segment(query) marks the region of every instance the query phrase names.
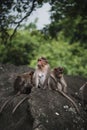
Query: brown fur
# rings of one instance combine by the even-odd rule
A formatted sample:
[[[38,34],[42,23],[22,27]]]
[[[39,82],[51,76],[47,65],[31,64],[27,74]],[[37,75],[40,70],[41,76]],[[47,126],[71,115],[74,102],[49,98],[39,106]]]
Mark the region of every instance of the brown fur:
[[[52,71],[50,75],[57,83],[55,86],[57,90],[58,89],[64,92],[65,93],[67,93],[67,84],[65,80],[63,74],[63,70],[65,70],[61,67],[57,67],[59,68],[54,68],[54,70]],[[54,85],[53,84],[53,86],[54,86]]]
[[[20,93],[18,92],[25,94],[29,94],[33,86],[33,73],[35,72],[32,71],[18,75],[14,83],[14,87],[13,85],[15,93]]]
[[[17,94],[12,97],[9,97],[4,103],[0,109],[0,113],[2,113],[2,112],[8,103],[13,99],[21,94],[28,94],[30,93],[33,86],[33,73],[35,72],[32,71],[18,75],[14,82],[14,87],[13,85],[14,91],[14,92]],[[15,107],[17,108],[14,110],[15,112],[18,107],[16,106],[20,106],[18,104],[22,105],[20,104],[25,100],[26,100],[27,96],[27,95],[22,99],[23,101],[20,101]]]
[[[66,83],[63,77],[63,73],[62,75],[63,71],[62,73],[62,68],[58,67],[59,68],[54,68],[54,69],[51,73],[48,81],[48,85],[50,90],[54,90],[58,92],[64,96],[66,98],[73,104],[76,109],[76,110],[79,114],[79,110],[78,107],[74,101],[72,101],[74,100],[70,98],[72,97],[70,97],[65,93],[67,92],[66,89]],[[61,79],[62,77],[62,81]],[[65,86],[65,90],[64,88]],[[61,70],[61,71],[60,72],[60,70]],[[61,75],[61,76],[60,77],[60,75]]]
[[[47,59],[43,57],[42,57],[38,59],[37,63],[37,67],[34,73],[33,78],[33,82],[36,88],[41,87],[41,88],[45,88],[47,86],[48,78],[50,75],[50,65],[48,63]]]

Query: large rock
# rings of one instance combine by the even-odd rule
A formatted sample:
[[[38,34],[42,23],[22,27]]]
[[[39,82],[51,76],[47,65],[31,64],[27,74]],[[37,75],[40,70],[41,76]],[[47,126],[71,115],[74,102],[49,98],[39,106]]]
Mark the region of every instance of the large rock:
[[[23,73],[32,70],[32,69],[26,66],[19,66],[19,67],[12,65],[2,65],[1,63],[0,68],[0,107],[1,107],[4,101],[9,98],[13,98],[10,102],[4,109],[1,115],[0,116],[0,130],[86,130],[87,128],[87,112],[83,110],[82,106],[81,105],[81,101],[78,92],[79,92],[79,88],[87,81],[87,79],[85,78],[74,76],[65,76],[68,86],[68,91],[70,96],[77,104],[79,108],[80,112],[80,114],[77,113],[76,110],[72,104],[64,97],[59,93],[51,90],[45,89],[47,90],[33,88],[29,96],[29,99],[22,103],[15,112],[16,113],[12,114],[12,111],[15,105],[22,99],[27,95],[22,94],[19,96],[14,97],[13,89],[13,85],[15,78],[18,73]]]

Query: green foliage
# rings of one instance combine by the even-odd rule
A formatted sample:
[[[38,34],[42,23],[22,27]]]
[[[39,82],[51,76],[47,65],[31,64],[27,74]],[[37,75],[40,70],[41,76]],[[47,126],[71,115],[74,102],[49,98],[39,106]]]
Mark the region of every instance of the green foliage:
[[[52,68],[59,66],[65,67],[64,68],[64,72],[65,74],[87,76],[87,43],[86,45],[87,39],[87,4],[86,0],[81,1],[81,0],[75,1],[77,0],[68,0],[70,1],[64,0],[51,0],[50,2],[51,8],[50,13],[51,11],[51,24],[47,26],[42,30],[40,31],[36,30],[36,27],[35,22],[37,22],[37,18],[34,23],[31,23],[27,26],[23,26],[19,29],[14,37],[11,41],[10,43],[9,39],[14,33],[21,24],[21,22],[29,16],[36,7],[40,7],[44,4],[43,3],[48,1],[49,2],[48,0],[42,1],[44,0],[24,0],[26,1],[21,0],[17,1],[13,0],[12,1],[8,0],[1,0],[0,9],[1,13],[0,18],[0,62],[5,63],[10,63],[18,65],[22,65],[25,64],[35,68],[38,57],[43,56],[47,57]],[[11,27],[15,26],[15,30],[12,29]],[[16,13],[11,13],[13,11]]]
[[[60,66],[64,67],[64,72],[65,74],[74,75],[78,75],[87,76],[87,51],[85,48],[85,47],[80,46],[80,43],[78,42],[71,44],[69,44],[69,40],[65,40],[61,32],[57,39],[50,39],[50,37],[49,36],[47,40],[46,36],[40,31],[38,31],[35,29],[31,30],[30,26],[26,27],[24,28],[26,29],[19,30],[15,36],[11,43],[11,47],[9,44],[6,46],[2,44],[0,46],[0,62],[5,63],[12,63],[18,65],[25,64],[35,68],[37,60],[40,56],[46,56],[51,66],[51,68],[55,67]]]
[[[87,58],[86,49],[83,49],[85,48],[79,46],[79,43],[75,43],[71,45],[68,43],[61,40],[57,41],[55,40],[49,41],[50,40],[46,41],[45,42],[45,43],[41,45],[40,46],[38,49],[38,54],[37,52],[35,58],[33,61],[32,60],[30,65],[33,66],[35,66],[36,62],[36,59],[41,56],[46,56],[49,60],[49,62],[52,68],[55,67],[60,66],[64,67],[64,72],[65,74],[74,75],[81,75],[86,76],[87,74],[86,70],[87,68]]]
[[[8,45],[1,44],[0,49],[0,62],[5,63],[12,63],[17,65],[26,64],[30,64],[31,60],[31,58],[32,60],[35,54],[35,49],[38,48],[39,44],[42,40],[43,39],[43,35],[39,32],[35,30],[31,31],[30,32],[31,28],[29,28],[30,26],[26,28],[24,29],[26,30],[19,30],[12,41],[13,42],[6,44]]]
[[[14,35],[17,29],[26,18],[29,17],[35,8],[38,7],[39,4],[37,0],[1,0],[0,3],[0,39],[2,39],[2,43],[7,44],[8,40],[13,38]],[[14,29],[12,33],[12,34],[9,35],[8,31],[10,27],[14,27]]]
[[[50,17],[52,22],[51,23],[49,26],[48,31],[52,38],[57,38],[58,34],[59,36],[60,31],[62,31],[64,36],[65,36],[66,40],[68,38],[70,41],[70,43],[76,42],[80,41],[80,43],[84,43],[80,45],[84,46],[82,45],[85,44],[86,48],[87,46],[85,43],[86,41],[87,43],[87,1],[85,0],[81,1],[83,0],[67,0],[69,1],[65,0],[51,0],[51,8],[50,13],[51,11],[51,17]]]

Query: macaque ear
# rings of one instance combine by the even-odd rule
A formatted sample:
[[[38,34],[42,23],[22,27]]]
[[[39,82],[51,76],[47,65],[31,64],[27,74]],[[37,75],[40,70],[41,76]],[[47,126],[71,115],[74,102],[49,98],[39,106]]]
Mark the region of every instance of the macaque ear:
[[[44,63],[48,63],[48,61],[45,57],[41,57],[42,60],[46,62]]]

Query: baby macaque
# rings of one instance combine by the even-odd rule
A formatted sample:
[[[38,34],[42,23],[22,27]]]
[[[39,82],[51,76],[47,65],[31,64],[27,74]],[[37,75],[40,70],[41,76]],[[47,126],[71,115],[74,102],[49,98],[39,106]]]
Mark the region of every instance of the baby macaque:
[[[17,94],[12,97],[9,97],[4,103],[0,109],[0,112],[1,114],[7,104],[15,97],[20,95],[21,94],[26,94],[25,96],[15,107],[12,112],[12,115],[16,110],[22,103],[23,102],[30,96],[28,95],[26,95],[30,93],[33,86],[33,73],[35,72],[32,71],[18,75],[14,82],[14,87],[13,85],[14,89],[14,92]]]
[[[42,57],[38,59],[37,63],[37,67],[34,73],[33,78],[33,82],[36,88],[41,87],[41,88],[45,88],[47,86],[49,75],[50,77],[50,66],[46,58]]]
[[[50,75],[50,76],[48,80],[48,86],[50,90],[54,90],[58,92],[64,96],[66,98],[73,104],[79,114],[79,110],[78,107],[71,97],[70,97],[66,94],[67,92],[67,85],[64,79],[63,74],[63,68],[59,67],[58,68],[54,68]]]
[[[83,105],[84,110],[87,110],[87,82],[79,89],[80,93],[82,102],[82,107]]]

